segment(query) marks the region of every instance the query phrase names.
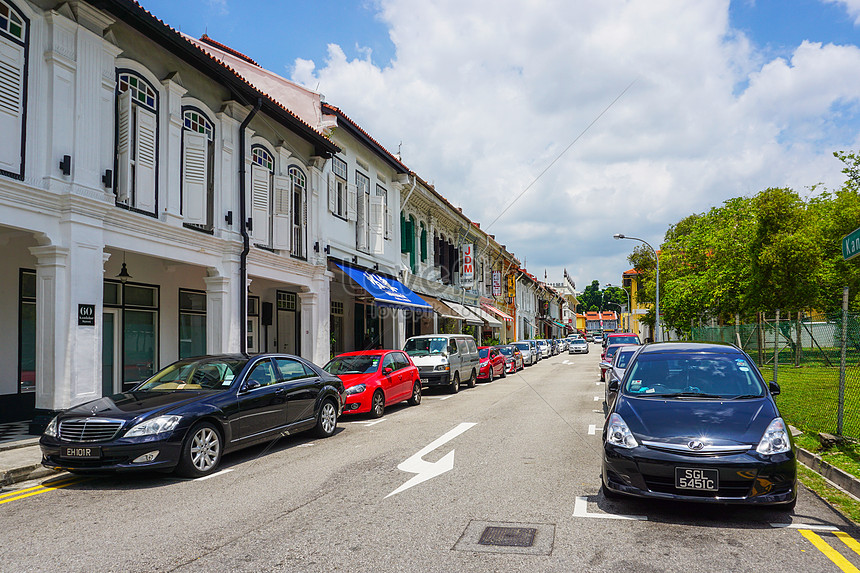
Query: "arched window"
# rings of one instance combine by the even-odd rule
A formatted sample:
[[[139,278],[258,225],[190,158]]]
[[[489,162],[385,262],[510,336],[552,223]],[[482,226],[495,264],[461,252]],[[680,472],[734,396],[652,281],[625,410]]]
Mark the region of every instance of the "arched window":
[[[0,174],[22,180],[24,175],[24,152],[26,117],[26,103],[25,99],[28,49],[28,21],[12,3],[0,0],[0,135]]]
[[[289,168],[288,173],[292,195],[292,248],[291,253],[293,256],[306,258],[307,254],[306,246],[307,220],[307,183],[305,174],[298,167],[294,166]]]
[[[274,158],[268,150],[261,146],[257,145],[257,146],[252,147],[252,164],[260,166],[271,172],[274,170]]]
[[[182,196],[182,211],[185,223],[209,229],[212,225],[212,215],[214,152],[214,125],[198,108],[184,107],[183,112]]]
[[[157,184],[158,94],[152,84],[134,72],[126,70],[120,70],[117,77],[117,176],[116,187],[117,203],[154,215],[157,210]]]

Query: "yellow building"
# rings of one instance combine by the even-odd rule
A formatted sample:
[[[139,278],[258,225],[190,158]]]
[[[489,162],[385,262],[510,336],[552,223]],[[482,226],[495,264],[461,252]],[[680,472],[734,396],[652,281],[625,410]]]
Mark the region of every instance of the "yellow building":
[[[636,333],[643,341],[649,338],[653,338],[653,334],[648,326],[638,321],[653,307],[649,304],[644,304],[639,302],[638,292],[642,286],[640,274],[636,269],[631,269],[623,273],[622,278],[622,284],[624,288],[630,296],[631,307],[626,314],[624,312],[623,325],[625,330],[631,332]]]

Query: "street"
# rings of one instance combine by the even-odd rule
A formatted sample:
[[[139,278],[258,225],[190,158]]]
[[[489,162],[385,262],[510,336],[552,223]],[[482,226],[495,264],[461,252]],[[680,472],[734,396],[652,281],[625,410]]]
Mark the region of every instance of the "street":
[[[336,436],[319,441],[304,433],[226,456],[219,473],[196,481],[158,474],[87,477],[67,475],[17,485],[0,493],[0,521],[4,530],[3,571],[209,571],[795,571],[854,571],[860,564],[856,529],[802,486],[796,510],[791,514],[766,509],[662,504],[632,500],[607,501],[600,492],[600,463],[604,389],[598,374],[599,345],[592,345],[589,355],[560,354],[506,378],[452,395],[428,390],[420,406],[391,406],[379,421],[362,416],[341,418]]]

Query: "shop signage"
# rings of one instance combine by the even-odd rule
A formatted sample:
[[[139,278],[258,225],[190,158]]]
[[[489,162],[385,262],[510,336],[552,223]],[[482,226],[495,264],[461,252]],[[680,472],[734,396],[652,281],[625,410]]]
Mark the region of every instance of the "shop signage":
[[[473,244],[463,244],[461,248],[462,256],[460,278],[461,286],[468,287],[472,286],[474,281],[474,269]]]
[[[501,271],[492,271],[492,288],[493,296],[501,296],[502,292],[501,283]]]
[[[508,299],[514,299],[516,295],[516,282],[514,273],[511,273],[506,276],[507,286],[507,293],[506,295]]]
[[[78,326],[95,326],[95,304],[78,304]]]

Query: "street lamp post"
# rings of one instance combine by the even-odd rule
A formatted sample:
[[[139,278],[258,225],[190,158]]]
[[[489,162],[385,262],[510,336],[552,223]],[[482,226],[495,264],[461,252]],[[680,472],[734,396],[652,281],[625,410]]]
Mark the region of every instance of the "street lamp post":
[[[627,310],[628,317],[628,321],[627,330],[632,332],[630,325],[631,320],[632,316],[632,303],[630,294],[623,286],[615,285],[608,283],[605,286],[605,288],[613,287],[611,288],[620,288],[624,291],[627,296],[628,302]]]
[[[655,296],[655,341],[662,341],[662,330],[660,322],[660,308],[659,303],[660,299],[659,278],[659,259],[655,250],[649,243],[642,239],[634,237],[629,237],[622,234],[614,234],[614,240],[625,239],[638,241],[644,244],[651,250],[655,257],[656,265]]]

